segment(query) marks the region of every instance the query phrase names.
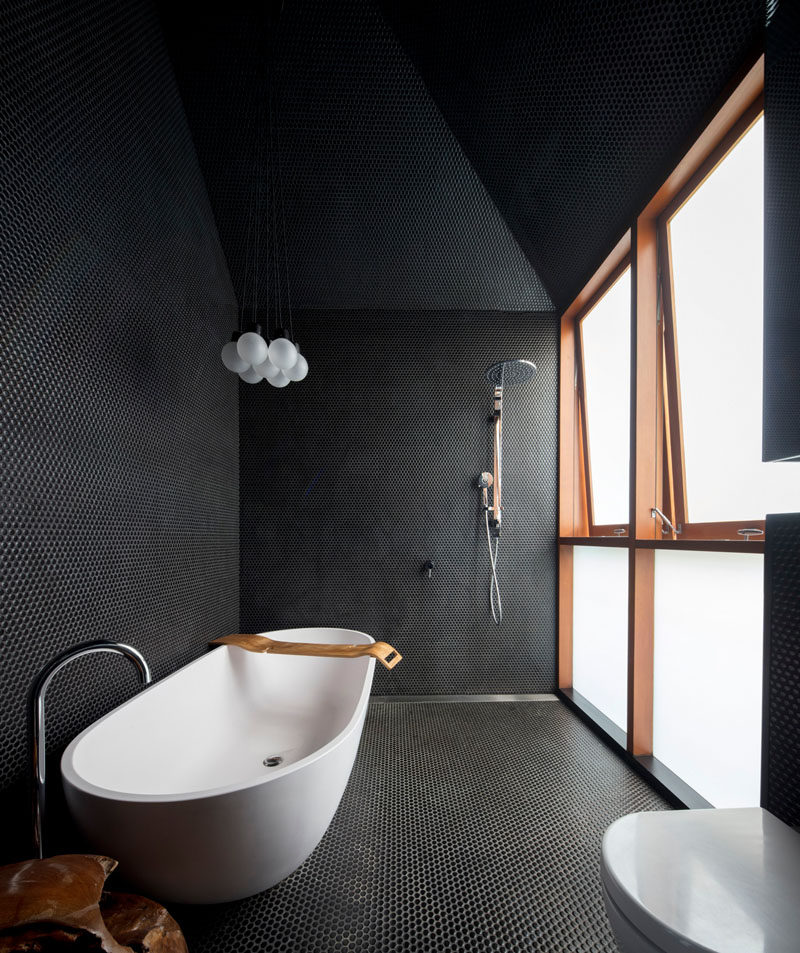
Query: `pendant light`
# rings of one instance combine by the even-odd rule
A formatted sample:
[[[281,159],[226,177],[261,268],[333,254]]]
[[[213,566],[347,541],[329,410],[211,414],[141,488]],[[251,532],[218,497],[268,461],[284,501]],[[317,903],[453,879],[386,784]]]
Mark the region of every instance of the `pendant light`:
[[[274,43],[271,38],[269,55],[259,55],[259,62],[269,61],[268,79],[259,83],[256,112],[257,143],[249,219],[247,232],[246,269],[241,298],[240,325],[222,349],[221,358],[224,366],[246,383],[255,384],[263,380],[277,388],[284,388],[291,382],[301,382],[308,374],[308,362],[301,354],[294,339],[292,310],[288,268],[288,251],[283,180],[277,118],[277,99],[275,94]],[[261,239],[264,214],[262,206],[266,192],[266,306],[262,312],[259,308]],[[273,23],[270,38],[276,29]],[[246,310],[251,318],[245,321]],[[267,142],[264,150],[265,131]]]

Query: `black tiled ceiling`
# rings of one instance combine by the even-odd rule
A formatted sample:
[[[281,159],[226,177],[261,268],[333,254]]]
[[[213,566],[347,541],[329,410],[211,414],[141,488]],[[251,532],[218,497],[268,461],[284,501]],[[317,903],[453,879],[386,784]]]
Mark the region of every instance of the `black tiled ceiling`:
[[[381,0],[383,9],[463,149],[558,306],[566,306],[617,241],[653,191],[661,184],[678,154],[732,76],[761,41],[765,15],[764,0],[546,0],[496,0],[492,2]]]
[[[293,305],[308,309],[413,309],[542,311],[553,307],[549,297],[375,3],[367,0],[287,0],[276,40],[276,78]],[[214,16],[186,23],[164,2],[162,13],[171,54],[240,304],[249,305],[254,282],[248,275],[248,238],[256,164],[256,92],[265,86],[263,13],[222,5]],[[259,305],[266,301],[265,281],[260,281]]]
[[[763,0],[604,0],[502,0],[475,2],[460,0],[285,0],[278,67],[293,303],[307,309],[544,310],[567,303],[621,235],[728,82],[759,42],[764,20]],[[255,149],[255,96],[259,72],[257,19],[247,6],[223,6],[210,18],[178,19],[172,5],[162,0],[168,42],[239,298],[245,286],[247,232]]]

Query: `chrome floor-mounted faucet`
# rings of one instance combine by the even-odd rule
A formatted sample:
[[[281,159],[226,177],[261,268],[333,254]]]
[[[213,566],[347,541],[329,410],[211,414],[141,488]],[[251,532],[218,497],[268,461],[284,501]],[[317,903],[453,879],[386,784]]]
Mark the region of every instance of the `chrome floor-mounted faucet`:
[[[70,662],[80,657],[98,652],[109,652],[126,656],[135,665],[143,685],[149,684],[152,679],[150,669],[140,652],[127,644],[102,640],[82,643],[64,651],[54,659],[40,672],[33,685],[30,697],[30,710],[32,729],[32,760],[34,787],[33,802],[34,845],[39,858],[43,858],[43,836],[46,801],[45,792],[46,770],[45,712],[45,698],[47,689],[53,677]]]

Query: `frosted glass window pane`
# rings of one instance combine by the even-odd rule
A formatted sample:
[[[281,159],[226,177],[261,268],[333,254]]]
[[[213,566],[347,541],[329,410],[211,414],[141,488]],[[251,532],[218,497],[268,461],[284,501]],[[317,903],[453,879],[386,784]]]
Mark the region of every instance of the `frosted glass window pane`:
[[[630,381],[630,305],[631,297],[630,268],[617,281],[581,322],[586,400],[595,524],[627,524],[629,520]]]
[[[688,517],[693,523],[762,518],[768,513],[800,510],[800,481],[793,466],[761,462],[763,306],[763,119],[759,120],[670,221],[676,322],[686,468]]]
[[[760,779],[763,616],[763,556],[759,554],[659,551],[655,552],[654,710],[653,754],[716,807],[753,806],[759,805]]]
[[[573,566],[573,687],[625,732],[627,725],[627,664],[628,554],[627,549],[583,546],[575,546]]]

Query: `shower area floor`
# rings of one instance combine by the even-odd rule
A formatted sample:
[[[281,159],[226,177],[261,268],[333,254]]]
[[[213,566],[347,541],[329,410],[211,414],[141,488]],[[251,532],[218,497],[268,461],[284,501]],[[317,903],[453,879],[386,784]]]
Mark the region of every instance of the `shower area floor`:
[[[575,953],[617,950],[604,914],[599,877],[599,855],[602,833],[613,820],[632,811],[667,809],[668,805],[559,701],[516,702],[371,702],[359,753],[343,802],[320,846],[299,870],[268,892],[242,902],[203,908],[177,907],[172,911],[183,927],[191,953],[414,953],[428,951]]]

